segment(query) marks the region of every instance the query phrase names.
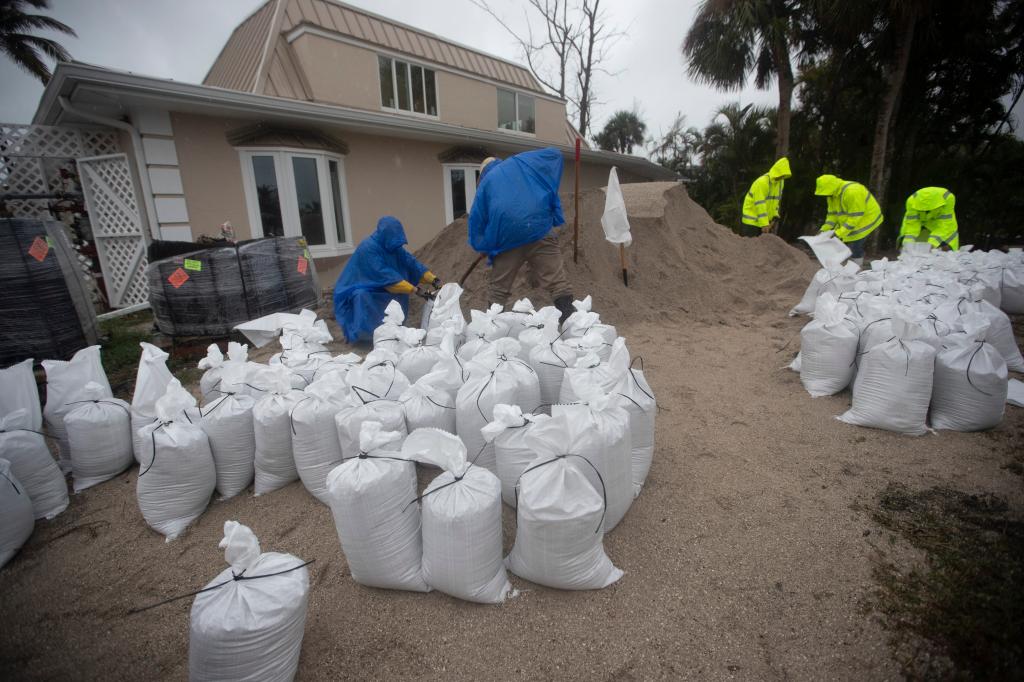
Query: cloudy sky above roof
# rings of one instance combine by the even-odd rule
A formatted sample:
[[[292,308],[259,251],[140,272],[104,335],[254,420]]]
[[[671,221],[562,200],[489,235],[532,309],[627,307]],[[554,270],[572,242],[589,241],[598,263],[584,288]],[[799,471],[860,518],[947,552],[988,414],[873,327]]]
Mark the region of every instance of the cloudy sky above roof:
[[[136,73],[200,84],[233,28],[260,4],[263,0],[150,0],[143,2],[120,0],[51,0],[51,15],[74,28],[79,38],[57,37],[76,60]],[[772,104],[776,93],[748,89],[740,93],[722,93],[688,80],[679,47],[699,0],[604,0],[610,26],[627,33],[612,47],[607,73],[598,75],[596,85],[598,99],[593,118],[598,129],[615,110],[636,108],[648,125],[649,136],[668,129],[679,112],[685,114],[690,125],[704,126],[720,104],[739,99],[745,103]],[[428,2],[409,2],[405,0],[348,0],[354,5],[480,50],[520,63],[523,58],[514,41],[495,20],[467,0],[432,0]],[[0,122],[30,122],[43,86],[5,60],[0,60]],[[526,29],[525,1],[507,0],[491,2],[513,28]]]

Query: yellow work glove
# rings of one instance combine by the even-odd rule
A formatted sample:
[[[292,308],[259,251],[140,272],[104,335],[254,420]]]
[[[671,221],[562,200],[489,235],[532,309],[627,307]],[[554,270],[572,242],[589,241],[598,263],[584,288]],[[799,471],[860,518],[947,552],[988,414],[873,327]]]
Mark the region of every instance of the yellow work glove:
[[[394,284],[385,287],[385,289],[388,293],[395,294],[411,294],[416,291],[416,287],[406,280],[402,280]]]

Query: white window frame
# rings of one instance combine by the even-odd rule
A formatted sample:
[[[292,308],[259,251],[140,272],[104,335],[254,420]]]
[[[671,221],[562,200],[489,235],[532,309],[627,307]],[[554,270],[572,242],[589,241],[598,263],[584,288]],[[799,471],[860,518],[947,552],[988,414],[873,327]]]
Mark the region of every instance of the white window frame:
[[[519,91],[511,88],[496,87],[496,102],[498,94],[497,91],[503,91],[514,95],[515,107],[515,117],[516,125],[519,126],[521,119],[519,112],[519,103],[520,97],[529,97],[534,100],[534,132],[521,131],[517,128],[511,129],[501,127],[500,120],[496,121],[496,129],[500,132],[531,137],[536,137],[537,119],[537,97],[532,94]]]
[[[463,170],[468,183],[466,197],[467,201],[466,214],[470,213],[477,189],[476,173],[479,169],[479,164],[472,164],[453,163],[442,165],[442,178],[444,193],[444,201],[445,225],[450,224],[455,219],[452,207],[452,193],[450,179],[450,170]]]
[[[273,156],[284,235],[290,237],[302,237],[298,206],[296,185],[292,162],[292,158],[312,158],[316,160],[326,243],[322,245],[308,244],[311,256],[318,258],[350,254],[354,251],[353,228],[349,213],[349,202],[344,157],[331,152],[289,147],[251,147],[238,148],[252,239],[264,237],[252,162],[254,156]],[[331,189],[328,161],[336,161],[338,165],[339,192],[343,206],[341,212],[347,241],[338,242],[333,193]]]
[[[381,99],[381,110],[394,113],[436,120],[440,120],[441,106],[440,85],[436,69],[419,62],[402,57],[396,57],[390,54],[378,53],[378,67],[376,71],[378,96],[380,96],[381,86],[379,59],[384,58],[391,60],[392,85],[393,95],[396,107],[386,107]],[[402,109],[397,106],[399,102],[397,88],[397,61],[402,61],[409,66],[407,83],[410,108],[412,104],[412,66],[418,66],[425,71],[429,70],[434,73],[435,93],[435,107],[438,114],[420,113],[415,111]],[[425,109],[429,108],[427,105],[426,78],[424,75],[423,82],[423,93]]]

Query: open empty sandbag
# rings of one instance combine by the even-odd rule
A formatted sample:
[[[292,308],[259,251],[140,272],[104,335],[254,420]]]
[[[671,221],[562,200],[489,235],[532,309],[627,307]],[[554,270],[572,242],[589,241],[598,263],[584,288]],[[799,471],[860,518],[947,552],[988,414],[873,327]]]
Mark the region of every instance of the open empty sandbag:
[[[139,434],[141,427],[156,421],[155,405],[157,400],[165,394],[168,385],[174,378],[167,367],[168,353],[149,343],[141,342],[142,351],[139,363],[134,391],[131,403],[131,425],[133,452],[136,462],[140,459],[144,444]]]
[[[28,410],[20,409],[0,418],[0,457],[10,462],[14,475],[18,478],[32,503],[34,517],[52,519],[66,509],[69,500],[66,482],[41,433],[31,428],[34,419]]]
[[[288,682],[295,677],[300,656],[308,603],[309,575],[306,562],[290,554],[261,551],[258,540],[249,528],[234,521],[226,521],[220,548],[225,549],[225,559],[230,566],[215,577],[194,600],[190,618],[189,655],[189,677],[191,681],[259,680]]]
[[[501,491],[503,503],[515,508],[515,486],[521,473],[536,459],[537,455],[532,446],[526,441],[526,437],[537,425],[551,418],[544,414],[523,413],[517,405],[498,404],[494,408],[492,421],[482,428],[481,433],[484,440],[493,444],[495,454],[497,474],[501,483]]]
[[[47,397],[43,415],[48,432],[54,437],[60,452],[59,465],[64,472],[70,472],[71,466],[63,417],[73,407],[70,403],[78,399],[85,385],[92,381],[103,387],[106,397],[112,397],[110,386],[102,366],[100,355],[100,345],[85,348],[75,353],[70,361],[45,360],[41,363],[46,373],[47,383]]]
[[[245,490],[254,478],[255,440],[252,412],[255,402],[252,397],[244,393],[246,369],[243,363],[231,363],[222,369],[220,381],[220,397],[206,404],[202,410],[201,425],[208,437],[216,469],[217,480],[216,487],[221,496],[226,499],[234,496]]]
[[[254,460],[255,472],[254,495],[266,494],[299,479],[292,448],[292,438],[290,414],[295,405],[305,397],[303,392],[291,387],[290,376],[286,368],[280,365],[266,369],[262,379],[269,390],[255,404],[252,411],[255,451]]]
[[[67,432],[72,465],[74,491],[78,492],[115,477],[133,464],[130,407],[124,400],[106,397],[104,388],[95,382],[89,382],[84,388],[81,398],[65,416],[64,421]]]
[[[31,535],[34,527],[34,516],[32,504],[24,486],[13,473],[10,463],[5,459],[0,458],[0,569],[18,552]]]
[[[438,430],[420,429],[409,435],[402,446],[402,457],[440,466],[444,471],[428,485],[422,496],[423,579],[432,588],[463,600],[481,603],[501,603],[511,591],[502,557],[502,514],[499,482],[496,476],[484,468],[470,465],[466,458],[466,448],[458,437]]]
[[[331,471],[327,480],[328,495],[338,535],[353,580],[366,586],[426,592],[430,590],[422,576],[422,547],[420,509],[417,503],[410,503],[417,495],[416,463],[403,460],[400,449],[404,436],[403,432],[385,431],[379,422],[363,422],[360,432],[359,453]]]

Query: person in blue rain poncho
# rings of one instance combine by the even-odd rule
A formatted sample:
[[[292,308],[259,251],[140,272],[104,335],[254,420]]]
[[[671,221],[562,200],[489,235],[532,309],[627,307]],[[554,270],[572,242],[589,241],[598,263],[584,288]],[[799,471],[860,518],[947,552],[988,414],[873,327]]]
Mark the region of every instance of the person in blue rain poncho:
[[[393,300],[398,301],[407,315],[409,294],[417,293],[429,298],[427,292],[412,283],[432,286],[435,290],[440,287],[441,281],[411,254],[402,247],[408,242],[401,222],[396,217],[386,216],[379,219],[375,232],[359,244],[338,279],[334,291],[335,316],[349,343],[371,339],[373,330],[382,323],[386,306]]]
[[[573,294],[566,276],[557,235],[552,233],[553,228],[565,224],[558,192],[563,164],[562,153],[553,147],[518,154],[503,160],[491,158],[485,159],[481,165],[481,174],[469,218],[469,244],[476,251],[487,256],[491,266],[488,277],[490,302],[504,305],[509,299],[516,276],[523,264],[527,262],[538,284],[550,294],[563,319],[573,312]]]

